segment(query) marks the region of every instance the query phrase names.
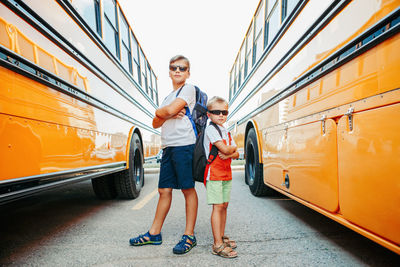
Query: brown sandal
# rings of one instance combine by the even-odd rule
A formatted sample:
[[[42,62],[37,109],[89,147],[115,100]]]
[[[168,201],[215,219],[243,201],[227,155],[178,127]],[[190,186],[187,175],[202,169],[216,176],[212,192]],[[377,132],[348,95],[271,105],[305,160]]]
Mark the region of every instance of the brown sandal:
[[[235,251],[230,247],[225,244],[227,243],[223,243],[223,244],[218,247],[217,247],[213,245],[212,248],[212,254],[220,256],[224,258],[234,258],[238,256],[236,251]]]
[[[230,240],[228,236],[222,236],[222,241],[226,244],[233,249],[237,248],[237,244],[236,241],[232,240]]]

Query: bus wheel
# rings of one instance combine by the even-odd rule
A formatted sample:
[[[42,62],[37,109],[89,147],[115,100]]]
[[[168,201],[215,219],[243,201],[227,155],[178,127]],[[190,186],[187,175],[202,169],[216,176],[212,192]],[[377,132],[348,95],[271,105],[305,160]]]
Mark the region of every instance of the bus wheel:
[[[97,197],[97,198],[105,200],[114,199],[117,195],[117,193],[114,182],[114,174],[109,174],[111,175],[108,175],[92,179],[92,187],[94,192]]]
[[[134,199],[139,196],[141,188],[144,183],[144,170],[143,163],[144,161],[142,148],[140,139],[138,134],[134,133],[131,140],[129,155],[129,169],[123,171],[117,174],[115,178],[115,184],[118,195],[122,198],[129,199]]]
[[[245,149],[246,153],[245,166],[245,178],[251,192],[255,196],[264,196],[273,194],[273,190],[265,185],[263,179],[263,169],[262,165],[259,161],[259,151],[256,134],[255,130],[252,127],[249,131],[247,138]]]

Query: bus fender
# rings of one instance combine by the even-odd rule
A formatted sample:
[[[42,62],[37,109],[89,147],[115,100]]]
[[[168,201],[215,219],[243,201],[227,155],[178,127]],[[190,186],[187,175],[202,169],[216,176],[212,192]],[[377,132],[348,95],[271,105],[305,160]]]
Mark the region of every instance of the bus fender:
[[[144,151],[143,148],[143,142],[140,130],[137,126],[132,126],[129,132],[129,137],[127,138],[126,155],[126,169],[129,169],[129,154],[131,141],[133,137],[134,134],[136,133],[139,137],[142,151]]]
[[[244,152],[246,151],[245,147],[247,140],[248,133],[250,129],[254,128],[254,129],[256,133],[259,155],[259,163],[263,164],[262,149],[261,136],[260,138],[259,129],[257,123],[255,120],[252,119],[248,121],[246,125],[245,135],[244,146]],[[245,156],[246,158],[246,155]]]

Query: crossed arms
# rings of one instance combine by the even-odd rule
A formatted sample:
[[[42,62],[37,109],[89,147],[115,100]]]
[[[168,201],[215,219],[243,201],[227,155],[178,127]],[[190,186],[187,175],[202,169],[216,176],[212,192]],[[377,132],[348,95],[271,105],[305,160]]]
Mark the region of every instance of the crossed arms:
[[[219,157],[223,160],[230,158],[231,158],[235,159],[239,157],[239,153],[237,151],[237,147],[232,145],[225,145],[222,140],[218,140],[220,141],[216,141],[214,144],[218,149],[219,150],[218,153]]]
[[[156,110],[155,115],[152,122],[153,128],[157,128],[161,127],[166,120],[173,118],[181,118],[185,115],[185,111],[186,101],[180,98],[176,98],[171,104],[167,105]],[[218,148],[220,158],[224,160],[225,159],[232,158],[234,159],[239,157],[239,153],[237,151],[237,147],[230,145],[225,145],[221,139],[213,144]]]
[[[162,126],[165,121],[171,118],[180,118],[184,116],[185,115],[185,111],[186,101],[180,98],[176,98],[173,102],[168,105],[167,105],[156,110],[155,115],[155,116],[152,123],[153,128],[158,128]]]

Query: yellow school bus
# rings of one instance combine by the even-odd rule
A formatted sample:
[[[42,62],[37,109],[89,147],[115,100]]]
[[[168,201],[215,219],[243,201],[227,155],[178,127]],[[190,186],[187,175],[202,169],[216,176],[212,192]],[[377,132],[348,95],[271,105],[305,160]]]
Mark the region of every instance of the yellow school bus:
[[[150,126],[158,103],[157,79],[117,0],[51,0],[31,1],[5,0],[0,2],[0,202],[6,202],[51,188],[91,178],[95,194],[101,199],[124,198],[137,198],[144,183],[143,159],[156,155],[160,146],[160,133]]]
[[[400,0],[336,0],[308,0],[261,0],[253,17],[230,72],[229,102],[230,106],[229,127],[241,152],[245,155],[245,180],[254,196],[271,194],[276,190],[367,237],[400,255],[400,51]]]

